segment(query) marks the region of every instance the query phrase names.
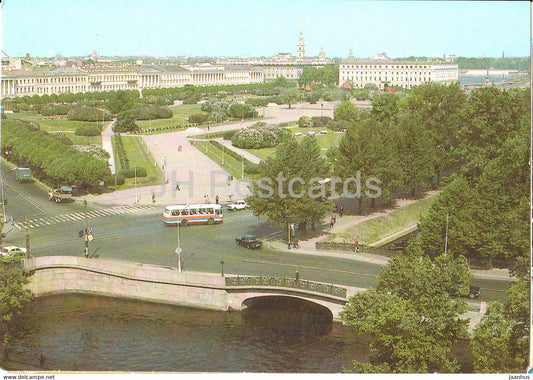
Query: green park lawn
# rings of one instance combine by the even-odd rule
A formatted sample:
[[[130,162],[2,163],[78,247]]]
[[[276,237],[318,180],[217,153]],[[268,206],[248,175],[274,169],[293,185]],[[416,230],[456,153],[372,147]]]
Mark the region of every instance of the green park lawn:
[[[45,117],[40,115],[35,111],[25,111],[18,113],[9,115],[8,119],[18,119],[32,121],[36,122],[40,127],[40,129],[54,135],[59,132],[64,133],[75,145],[86,145],[95,144],[101,146],[102,142],[101,136],[78,136],[74,134],[76,129],[81,126],[96,126],[97,122],[92,122],[68,120],[66,115],[50,117]],[[109,122],[108,120],[104,125],[107,126]],[[101,127],[101,122],[97,125]]]
[[[419,222],[421,218],[427,214],[432,204],[436,198],[436,193],[423,199],[419,200],[397,209],[391,212],[387,215],[376,217],[362,222],[346,230],[344,234],[354,237],[362,244],[366,245],[374,243],[379,240],[385,238],[401,231]],[[333,240],[340,238],[342,234],[336,234]]]
[[[144,167],[147,171],[147,177],[137,178],[137,186],[143,186],[152,185],[161,183],[161,176],[162,170],[156,162],[149,151],[143,143],[141,136],[126,136],[122,135],[121,138],[123,142],[126,157],[129,161],[130,168],[139,167]],[[127,178],[125,184],[117,188],[120,189],[129,188],[135,185],[135,178]],[[121,166],[119,157],[115,157],[116,171],[118,172],[124,168]],[[114,154],[116,155],[118,151],[116,145],[117,141],[115,136],[112,136],[112,142]]]
[[[226,153],[227,152],[223,153],[223,150],[212,144],[207,142],[208,140],[204,141],[195,141],[193,145],[201,152],[207,156],[236,179],[242,179],[242,162]],[[224,156],[224,163],[222,163],[222,159]]]

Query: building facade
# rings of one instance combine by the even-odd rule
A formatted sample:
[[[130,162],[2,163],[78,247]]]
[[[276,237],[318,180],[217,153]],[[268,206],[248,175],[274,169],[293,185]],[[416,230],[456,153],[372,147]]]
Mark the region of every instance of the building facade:
[[[458,80],[458,65],[453,63],[444,63],[413,61],[394,61],[380,56],[381,59],[363,60],[350,59],[339,63],[339,86],[343,86],[346,82],[355,88],[363,88],[368,84],[375,84],[382,90],[386,85],[391,86],[396,86],[408,89],[429,82],[434,82],[450,84]]]
[[[262,68],[249,65],[232,65],[224,66],[205,63],[197,65],[169,65],[165,66],[120,64],[94,65],[56,68],[48,70],[3,70],[1,81],[1,97],[12,97],[67,93],[112,91],[123,90],[141,90],[145,88],[160,88],[181,87],[187,85],[201,86],[218,85],[232,85],[256,83],[263,83],[265,79],[265,72]]]

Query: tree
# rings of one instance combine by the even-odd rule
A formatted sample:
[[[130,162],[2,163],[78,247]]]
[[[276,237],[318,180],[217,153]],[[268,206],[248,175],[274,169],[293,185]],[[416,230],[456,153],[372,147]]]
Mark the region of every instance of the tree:
[[[339,143],[338,149],[334,155],[335,165],[335,173],[345,180],[349,178],[356,178],[358,170],[365,181],[371,177],[379,179],[380,192],[379,197],[387,202],[391,200],[391,193],[399,186],[399,169],[395,149],[397,137],[397,130],[391,125],[365,118],[364,120],[349,128]],[[362,199],[370,198],[361,188],[357,198]],[[354,195],[358,190],[353,187],[354,183],[350,183],[349,191]],[[375,198],[371,198],[373,207]]]
[[[372,106],[371,115],[375,120],[384,122],[393,123],[397,122],[400,113],[399,98],[398,96],[392,93],[383,93],[373,98],[372,102]]]
[[[12,336],[12,329],[18,317],[25,302],[31,300],[31,294],[29,290],[24,287],[29,282],[28,277],[29,273],[21,268],[17,263],[13,262],[8,263],[0,261],[0,337],[4,350],[8,349]]]
[[[351,101],[345,100],[340,103],[334,110],[334,120],[339,121],[339,120],[352,121],[356,121],[360,119],[359,111],[355,105]]]
[[[473,364],[476,372],[489,373],[520,373],[526,370],[528,364],[530,317],[529,299],[530,283],[527,277],[523,277],[517,282],[511,285],[507,292],[507,299],[503,305],[499,300],[490,303],[486,313],[479,324],[477,325],[471,338],[470,345],[473,357]]]
[[[415,245],[409,247],[407,255],[394,257],[383,270],[378,279],[378,288],[358,293],[351,298],[341,314],[343,321],[353,327],[357,335],[370,335],[374,338],[370,344],[371,348],[376,354],[369,363],[354,362],[354,369],[359,372],[426,373],[433,372],[457,372],[459,367],[454,359],[450,359],[449,352],[459,338],[466,335],[466,322],[459,317],[466,309],[466,300],[452,298],[443,283],[451,284],[458,279],[465,282],[468,277],[468,269],[461,265],[451,265],[454,261],[444,257],[434,262],[423,256],[420,249]]]
[[[122,114],[119,114],[112,128],[113,132],[117,133],[126,132],[134,132],[138,131],[139,127],[136,125],[134,117],[125,113],[120,113]]]
[[[291,108],[291,105],[297,103],[300,99],[300,95],[301,97],[299,90],[296,88],[291,88],[284,90],[281,94],[281,99],[284,104],[288,104],[289,108]]]
[[[324,217],[325,213],[331,209],[331,203],[320,198],[326,196],[325,191],[318,183],[319,179],[326,178],[328,171],[327,161],[321,157],[320,148],[315,138],[311,136],[305,137],[299,145],[292,136],[285,139],[285,141],[276,147],[276,153],[260,163],[259,168],[259,180],[253,184],[253,194],[247,199],[252,210],[259,216],[265,217],[270,223],[282,225],[289,221],[303,225],[309,222],[314,223]]]

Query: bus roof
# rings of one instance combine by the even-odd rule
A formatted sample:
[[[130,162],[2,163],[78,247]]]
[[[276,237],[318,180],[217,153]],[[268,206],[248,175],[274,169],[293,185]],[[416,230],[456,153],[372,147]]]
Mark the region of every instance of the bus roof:
[[[221,208],[221,205],[217,204],[186,204],[184,205],[174,205],[166,206],[166,209],[172,210],[181,209],[190,209],[209,208]]]

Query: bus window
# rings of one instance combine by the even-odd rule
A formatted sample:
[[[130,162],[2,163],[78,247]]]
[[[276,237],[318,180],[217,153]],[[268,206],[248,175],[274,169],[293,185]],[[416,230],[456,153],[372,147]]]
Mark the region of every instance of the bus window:
[[[196,215],[198,214],[198,210],[196,209],[189,209],[189,215]]]
[[[213,214],[214,212],[213,208],[209,208],[207,209],[206,210],[208,214]]]
[[[174,216],[178,216],[180,214],[180,210],[172,210],[171,215]]]
[[[181,210],[181,215],[189,215],[189,210]]]

